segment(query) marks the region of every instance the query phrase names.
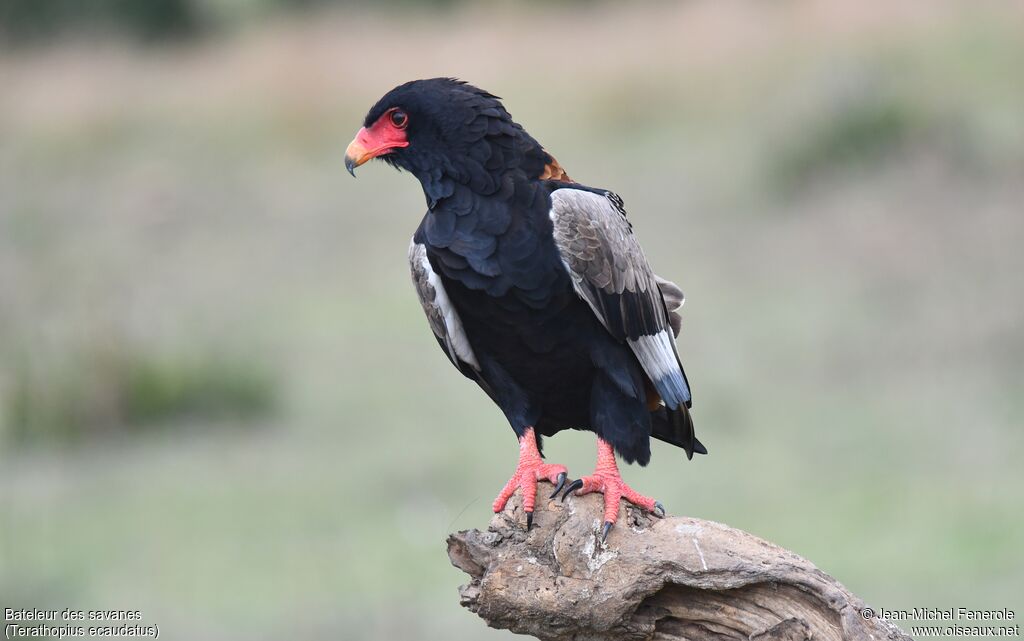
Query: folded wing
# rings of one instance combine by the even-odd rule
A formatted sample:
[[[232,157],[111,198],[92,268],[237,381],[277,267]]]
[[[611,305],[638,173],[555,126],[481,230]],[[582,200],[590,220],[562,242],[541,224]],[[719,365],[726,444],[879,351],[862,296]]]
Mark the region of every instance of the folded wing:
[[[667,407],[673,409],[691,406],[691,393],[675,347],[674,336],[678,334],[678,314],[673,313],[683,304],[683,293],[678,287],[653,273],[626,218],[622,200],[612,192],[594,192],[572,186],[553,190],[551,216],[554,227],[554,238],[564,264],[572,278],[576,292],[590,307],[604,326],[614,337],[627,343]]]
[[[413,282],[423,309],[433,332],[453,364],[465,373],[470,374],[465,369],[466,365],[479,372],[480,366],[467,337],[457,311],[451,303],[442,281],[434,271],[428,259],[425,245],[411,241],[409,249],[409,259]]]

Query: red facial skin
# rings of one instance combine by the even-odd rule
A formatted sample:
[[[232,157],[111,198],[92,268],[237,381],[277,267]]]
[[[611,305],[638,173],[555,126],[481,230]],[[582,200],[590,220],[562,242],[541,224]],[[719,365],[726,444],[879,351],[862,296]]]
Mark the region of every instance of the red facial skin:
[[[393,108],[386,112],[368,128],[364,127],[360,129],[355,138],[346,149],[346,167],[351,171],[369,160],[391,152],[395,149],[407,147],[409,145],[404,126],[400,127],[395,125],[392,120],[392,116],[399,109]],[[407,115],[404,123],[408,122]]]

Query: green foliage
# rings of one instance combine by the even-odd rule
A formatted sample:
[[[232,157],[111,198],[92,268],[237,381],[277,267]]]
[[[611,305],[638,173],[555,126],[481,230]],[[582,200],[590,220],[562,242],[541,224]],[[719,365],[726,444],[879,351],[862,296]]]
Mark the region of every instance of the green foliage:
[[[275,403],[275,385],[270,372],[254,363],[234,357],[211,353],[165,355],[117,344],[103,349],[93,348],[81,351],[72,357],[45,364],[23,360],[14,372],[14,383],[7,394],[8,434],[15,442],[78,442],[106,433],[144,429],[175,419],[220,418],[255,418],[271,413]]]
[[[369,9],[442,8],[468,3],[463,0],[380,0],[372,2],[364,0],[1,0],[0,8],[0,42],[15,45],[52,39],[70,33],[105,31],[121,33],[143,42],[159,42],[183,38],[221,26],[277,13],[299,12],[334,7],[364,7]]]
[[[201,25],[200,14],[194,0],[3,0],[0,4],[0,33],[6,40],[16,43],[49,38],[71,30],[114,30],[129,34],[143,41],[164,40],[194,34]]]
[[[900,151],[921,128],[920,118],[906,100],[890,95],[867,95],[843,101],[831,109],[826,110],[814,121],[801,123],[799,129],[790,133],[779,154],[770,166],[774,183],[784,191],[791,191],[824,175],[867,167]]]

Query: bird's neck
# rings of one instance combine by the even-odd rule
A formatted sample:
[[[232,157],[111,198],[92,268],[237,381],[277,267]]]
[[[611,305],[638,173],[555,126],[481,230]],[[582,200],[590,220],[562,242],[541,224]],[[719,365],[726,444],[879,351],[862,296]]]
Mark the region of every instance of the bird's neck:
[[[436,159],[425,165],[425,170],[413,172],[420,181],[428,204],[432,209],[439,203],[453,196],[458,191],[468,190],[478,197],[488,198],[497,195],[509,195],[510,191],[518,189],[522,182],[545,180],[564,173],[553,158],[531,137],[520,129],[515,129],[515,134],[489,135],[478,140],[469,150],[465,150],[455,158]]]

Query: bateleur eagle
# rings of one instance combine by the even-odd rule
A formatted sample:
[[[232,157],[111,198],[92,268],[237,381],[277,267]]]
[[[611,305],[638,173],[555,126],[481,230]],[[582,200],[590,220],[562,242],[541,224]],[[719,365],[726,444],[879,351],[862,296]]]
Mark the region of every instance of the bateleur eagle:
[[[519,460],[515,473],[492,504],[498,513],[517,488],[521,489],[529,529],[540,478],[557,485],[551,496],[603,492],[605,502],[603,537],[617,520],[620,498],[661,516],[665,510],[659,503],[630,489],[621,479],[614,456],[645,466],[650,460],[650,436],[683,448],[688,458],[707,451],[695,436],[690,414],[691,392],[675,346],[684,294],[677,286],[653,273],[632,231],[621,198],[610,191],[573,182],[555,159],[514,120],[496,96],[456,79],[440,78],[407,82],[390,91],[369,110],[362,127],[345,152],[348,171],[375,157],[413,174],[420,182],[429,207],[410,243],[409,258],[414,284],[434,335],[452,364],[484,390],[503,412],[519,440]],[[566,467],[542,462],[541,439],[568,428],[591,430],[597,434],[598,456],[594,473],[567,484]]]

